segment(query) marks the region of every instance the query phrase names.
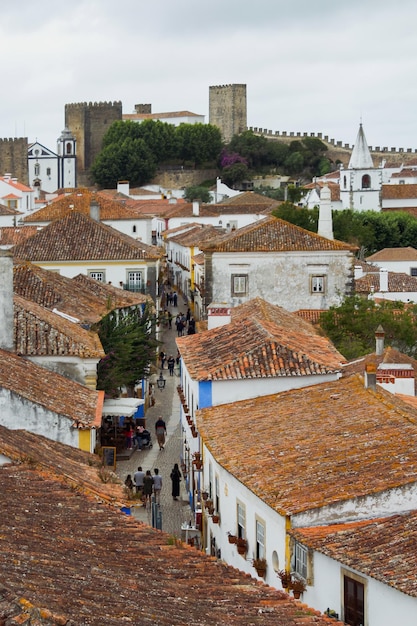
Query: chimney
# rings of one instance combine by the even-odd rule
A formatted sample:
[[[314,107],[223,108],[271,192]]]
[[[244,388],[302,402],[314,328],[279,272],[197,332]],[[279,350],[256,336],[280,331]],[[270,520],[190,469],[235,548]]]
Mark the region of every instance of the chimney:
[[[321,190],[320,195],[319,215],[318,226],[318,235],[332,240],[334,239],[333,230],[332,220],[331,199],[331,191],[326,184]]]
[[[355,265],[354,268],[354,279],[356,280],[364,276],[364,273],[361,265]]]
[[[13,351],[14,347],[14,321],[13,298],[13,256],[11,251],[7,250],[0,250],[0,348],[6,350]]]
[[[130,192],[130,186],[129,181],[118,181],[117,186],[117,192],[124,195],[129,196]]]
[[[194,216],[199,216],[199,201],[195,200],[194,200],[192,204],[192,212]]]
[[[384,268],[381,268],[379,273],[380,281],[379,291],[383,293],[383,292],[387,292],[389,291],[388,284],[388,270]]]
[[[90,202],[90,217],[94,220],[98,222],[100,222],[100,207],[98,203],[94,198]]]
[[[376,390],[376,364],[374,363],[370,363],[366,365],[364,381],[365,381],[365,388],[369,389]]]
[[[384,341],[385,333],[383,328],[380,324],[375,332],[376,348],[376,354],[377,356],[381,356],[383,354],[384,350]]]
[[[207,311],[208,319],[208,328],[209,330],[213,328],[225,325],[230,323],[231,319],[231,307],[223,303],[219,304],[213,303],[208,306]]]

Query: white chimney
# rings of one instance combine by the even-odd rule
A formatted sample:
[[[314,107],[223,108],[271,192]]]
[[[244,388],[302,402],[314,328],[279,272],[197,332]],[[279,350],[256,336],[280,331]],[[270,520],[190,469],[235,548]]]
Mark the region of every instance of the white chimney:
[[[90,202],[90,217],[94,220],[98,222],[100,221],[100,207],[98,203],[94,198]]]
[[[117,192],[124,195],[129,196],[130,194],[130,185],[129,181],[118,181],[117,186]]]
[[[382,292],[387,292],[389,291],[388,286],[388,270],[384,268],[381,268],[379,274],[380,278],[380,282],[379,291]]]
[[[13,298],[13,256],[10,250],[0,250],[0,348],[11,351],[14,349],[14,321]]]
[[[332,220],[331,199],[331,192],[327,184],[321,189],[320,196],[319,214],[318,227],[318,234],[323,237],[333,240],[334,239],[333,230]]]
[[[224,303],[213,303],[208,306],[207,310],[208,318],[208,330],[217,327],[225,325],[230,323],[231,319],[231,307]]]
[[[365,384],[365,388],[369,389],[376,390],[376,366],[374,363],[370,363],[366,366],[364,380]]]
[[[377,356],[381,356],[383,354],[384,350],[384,341],[385,333],[383,328],[380,324],[375,332],[376,348],[376,354]]]
[[[199,201],[194,200],[192,204],[192,211],[194,216],[199,216]]]
[[[354,268],[354,278],[355,280],[360,278],[364,276],[364,273],[361,265],[355,265]]]

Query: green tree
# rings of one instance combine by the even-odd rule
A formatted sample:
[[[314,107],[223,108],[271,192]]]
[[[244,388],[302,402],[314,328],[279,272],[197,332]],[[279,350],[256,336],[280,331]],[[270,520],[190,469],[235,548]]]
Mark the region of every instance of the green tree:
[[[236,163],[223,169],[221,175],[222,181],[228,186],[232,188],[240,184],[244,180],[248,178],[249,173],[247,165],[243,163]]]
[[[211,200],[211,196],[209,191],[206,187],[202,186],[191,186],[186,188],[184,194],[184,198],[189,202],[196,200],[198,200],[204,203],[209,203]]]
[[[364,299],[357,295],[346,297],[340,306],[332,307],[320,316],[320,325],[339,351],[349,360],[375,351],[375,332],[380,324],[385,332],[385,343],[410,356],[415,357],[417,350],[417,327],[416,323],[417,306],[407,307],[401,302],[384,301],[378,304],[372,300]]]
[[[272,211],[272,215],[312,232],[317,232],[318,216],[319,212],[317,208],[311,210],[304,208],[297,207],[290,202],[284,202]]]
[[[132,186],[138,185],[142,185],[152,179],[156,172],[156,164],[151,152],[143,139],[134,139],[127,137],[120,143],[112,143],[106,146],[97,156],[92,166],[91,171],[94,181],[103,187],[108,187],[112,188],[116,187],[119,180],[129,180]]]
[[[196,167],[208,162],[217,161],[222,149],[222,141],[220,129],[214,125],[197,123],[199,124],[180,124],[176,130],[176,136],[178,148],[178,157],[184,162],[193,162]]]
[[[156,319],[147,305],[142,313],[139,309],[131,311],[125,316],[120,315],[119,311],[111,311],[98,325],[98,333],[106,355],[98,364],[98,376],[97,389],[102,389],[112,397],[117,397],[122,387],[126,387],[128,394],[132,396],[136,384],[149,373],[150,364],[154,361],[156,348],[158,344],[155,333]]]

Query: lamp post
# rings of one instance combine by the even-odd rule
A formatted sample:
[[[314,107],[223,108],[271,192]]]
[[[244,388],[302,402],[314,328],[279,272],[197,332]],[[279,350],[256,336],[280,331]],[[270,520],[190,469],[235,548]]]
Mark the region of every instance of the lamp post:
[[[163,377],[162,371],[161,369],[159,377],[157,380],[157,385],[158,387],[162,392],[165,387],[166,381]]]

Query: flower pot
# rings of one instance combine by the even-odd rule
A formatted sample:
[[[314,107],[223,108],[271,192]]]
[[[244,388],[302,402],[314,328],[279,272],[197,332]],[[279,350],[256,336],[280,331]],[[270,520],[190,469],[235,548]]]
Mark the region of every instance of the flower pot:
[[[200,461],[195,461],[194,464],[196,470],[199,471],[202,469],[202,462]]]
[[[256,566],[255,568],[259,577],[265,577],[266,573],[266,566],[264,567],[260,566]]]
[[[234,535],[229,534],[228,536],[228,540],[230,544],[236,544],[237,542],[237,537]]]
[[[293,595],[295,599],[299,599],[301,594],[301,592],[297,590],[293,590]]]
[[[213,523],[219,523],[219,515],[215,514],[214,515],[213,513],[212,518]]]
[[[238,538],[237,541],[237,550],[240,555],[246,555],[247,549],[247,543],[246,539]]]
[[[207,491],[203,491],[201,495],[203,500],[206,501],[207,501],[208,497],[208,493]]]

